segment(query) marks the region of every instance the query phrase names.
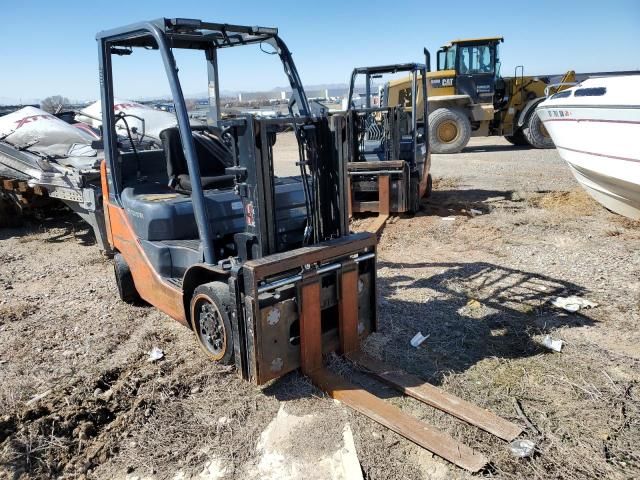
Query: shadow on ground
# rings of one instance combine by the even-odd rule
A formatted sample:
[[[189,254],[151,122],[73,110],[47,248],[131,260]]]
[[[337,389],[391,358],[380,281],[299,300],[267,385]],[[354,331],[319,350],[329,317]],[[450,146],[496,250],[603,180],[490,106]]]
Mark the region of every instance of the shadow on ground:
[[[437,384],[450,372],[463,372],[484,359],[494,357],[510,359],[549,353],[534,337],[549,333],[560,327],[577,327],[594,324],[594,320],[579,314],[567,314],[552,307],[549,302],[554,296],[585,293],[583,287],[546,276],[481,262],[463,263],[435,263],[403,264],[380,262],[378,269],[390,268],[393,275],[378,277],[381,301],[379,310],[380,328],[368,344],[376,355],[392,364]],[[409,345],[409,341],[417,331],[430,335],[423,347],[416,349]],[[413,298],[419,298],[422,291],[428,294],[428,301],[407,301],[401,291],[410,290]],[[410,269],[412,274],[405,274],[406,269]]]
[[[22,218],[19,226],[0,228],[0,240],[4,240],[15,237],[19,237],[21,241],[29,241],[29,237],[35,235],[51,230],[55,230],[55,234],[43,240],[48,243],[62,243],[72,238],[82,245],[91,246],[96,244],[95,236],[91,227],[72,212],[65,208],[52,208],[36,212],[32,215],[26,216]]]
[[[475,153],[490,152],[513,151],[530,150],[534,148],[528,145],[522,146],[510,145],[476,145],[466,146],[462,151],[462,153]]]
[[[555,296],[585,293],[582,287],[550,277],[482,262],[460,263],[429,263],[407,264],[380,262],[377,267],[384,272],[378,276],[379,296],[379,330],[365,340],[365,351],[382,360],[391,368],[399,368],[422,379],[436,385],[440,385],[449,373],[462,373],[487,358],[515,359],[553,353],[540,344],[541,336],[561,327],[578,327],[594,324],[594,320],[579,314],[567,314],[552,307],[548,302]],[[402,394],[368,377],[348,363],[335,357],[329,360],[330,368],[353,382],[354,389],[363,387],[381,398],[398,397]],[[274,382],[264,389],[264,393],[283,400],[312,396],[315,392],[310,382],[297,371]],[[409,341],[418,331],[430,337],[418,348],[411,347]],[[404,298],[421,298],[427,292],[427,301],[412,301]],[[393,274],[386,277],[387,269]]]
[[[520,200],[514,200],[514,191],[510,190],[461,189],[450,189],[446,190],[434,190],[428,200],[423,200],[421,210],[415,216],[439,216],[444,217],[453,215],[472,216],[471,209],[477,210],[483,214],[489,213],[492,207],[491,202],[502,202],[507,201],[512,202]]]

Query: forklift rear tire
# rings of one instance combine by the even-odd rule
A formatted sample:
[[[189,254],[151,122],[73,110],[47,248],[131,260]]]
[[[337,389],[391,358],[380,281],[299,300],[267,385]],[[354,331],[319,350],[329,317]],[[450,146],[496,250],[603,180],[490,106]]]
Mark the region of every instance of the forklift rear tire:
[[[429,115],[429,136],[432,153],[441,154],[459,153],[468,143],[471,136],[471,125],[469,119],[463,110],[456,108],[438,108]]]
[[[228,284],[220,282],[211,282],[199,286],[194,291],[190,306],[191,316],[191,325],[200,346],[210,359],[223,364],[228,365],[234,363],[234,351],[233,333],[229,316],[231,305],[231,301]]]
[[[411,179],[409,197],[409,203],[410,201],[409,209],[407,213],[412,214],[416,214],[420,210],[421,206],[420,189],[420,185],[419,181],[417,177],[412,177]]]
[[[433,182],[432,175],[428,173],[427,179],[427,183],[425,192],[423,198],[427,199],[431,197],[433,190]]]
[[[113,258],[114,264],[114,272],[119,295],[121,300],[130,304],[135,304],[140,301],[140,297],[137,291],[129,266],[124,259],[123,255],[116,252]]]
[[[524,135],[529,144],[534,147],[540,149],[547,149],[554,148],[555,146],[552,139],[536,111],[532,112],[527,121],[526,126],[523,130]]]

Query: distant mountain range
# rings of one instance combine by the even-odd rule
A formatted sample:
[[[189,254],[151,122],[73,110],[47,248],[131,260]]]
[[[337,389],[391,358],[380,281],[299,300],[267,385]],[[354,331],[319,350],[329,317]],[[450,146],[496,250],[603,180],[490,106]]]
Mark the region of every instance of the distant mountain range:
[[[40,104],[45,97],[40,98],[36,97],[24,98],[19,98],[4,96],[0,96],[0,105],[31,105]],[[89,103],[95,101],[95,100],[78,99],[70,98],[70,103],[75,105]]]
[[[236,97],[240,94],[249,97],[255,97],[261,95],[269,97],[277,97],[279,93],[283,91],[288,93],[291,92],[291,87],[287,86],[279,86],[266,90],[223,90],[219,93],[221,97]],[[334,92],[344,92],[348,91],[348,84],[344,83],[332,83],[328,84],[305,85],[305,90],[310,97],[312,92],[321,92],[324,94],[324,90],[329,90],[330,95]],[[208,98],[208,92],[200,92],[196,93],[185,94],[186,98]]]
[[[288,86],[281,86],[272,88],[268,90],[224,90],[220,92],[221,97],[238,97],[239,94],[248,99],[260,97],[274,98],[279,97],[279,92],[283,91],[289,93],[292,89]],[[344,83],[330,83],[324,84],[305,85],[305,89],[309,97],[324,96],[325,90],[329,90],[329,96],[340,96],[345,94],[348,90],[348,84]],[[44,97],[40,98],[19,98],[4,96],[0,96],[0,105],[16,105],[39,104]],[[138,97],[134,100],[142,101],[163,100],[163,99],[170,100],[170,94],[147,97]],[[208,92],[189,93],[185,94],[185,98],[192,99],[208,98]],[[95,101],[95,99],[70,99],[71,103],[76,104],[81,104]]]

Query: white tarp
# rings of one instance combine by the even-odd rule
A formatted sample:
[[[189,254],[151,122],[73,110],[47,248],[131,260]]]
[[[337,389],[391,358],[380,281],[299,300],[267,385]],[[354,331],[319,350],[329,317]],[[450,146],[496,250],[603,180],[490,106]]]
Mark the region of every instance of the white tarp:
[[[116,129],[118,134],[122,136],[127,136],[125,120],[130,129],[136,128],[138,137],[144,132],[145,138],[150,138],[160,143],[159,135],[164,129],[177,126],[177,120],[175,114],[160,110],[135,102],[127,100],[114,99],[114,112],[116,115],[121,114],[132,115],[116,121]],[[81,110],[81,113],[76,116],[77,120],[91,125],[96,128],[102,124],[102,115],[101,102],[98,101]],[[144,129],[142,122],[133,116],[144,119]]]
[[[40,109],[33,107],[25,107],[0,118],[0,139],[18,148],[54,157],[96,157],[96,151],[91,148],[92,137],[87,133]]]

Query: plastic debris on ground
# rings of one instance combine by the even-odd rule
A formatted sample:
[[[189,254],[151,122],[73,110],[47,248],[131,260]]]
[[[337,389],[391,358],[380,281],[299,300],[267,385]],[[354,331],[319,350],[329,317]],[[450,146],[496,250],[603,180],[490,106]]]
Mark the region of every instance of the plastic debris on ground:
[[[561,340],[552,338],[550,335],[546,335],[542,343],[544,346],[552,350],[557,352],[561,352],[564,342]]]
[[[440,220],[447,221],[455,221],[456,217],[454,216],[450,216],[446,217],[442,217],[442,219]]]
[[[428,338],[429,338],[430,334],[425,335],[424,337],[421,332],[419,332],[411,339],[410,343],[412,346],[416,348],[421,344]]]
[[[593,308],[598,306],[598,304],[583,298],[575,296],[570,296],[568,297],[557,297],[551,302],[554,307],[560,308],[573,313],[578,311],[583,308]]]
[[[155,362],[163,358],[164,358],[164,351],[157,347],[153,347],[153,349],[152,350],[148,352],[148,362]]]
[[[476,217],[474,216],[482,215],[483,213],[482,211],[475,209],[470,209],[469,211],[471,215],[471,216]]]
[[[476,299],[471,298],[467,303],[466,306],[467,307],[471,309],[478,309],[482,307],[482,303]]]
[[[509,448],[512,454],[517,457],[524,458],[532,456],[535,450],[535,444],[533,441],[524,439],[525,440],[515,440],[509,444]]]

